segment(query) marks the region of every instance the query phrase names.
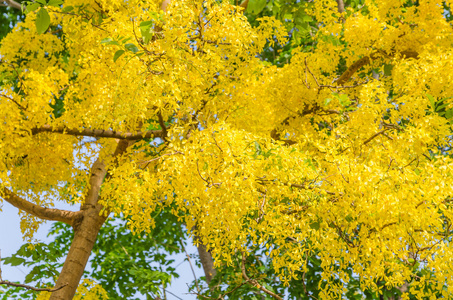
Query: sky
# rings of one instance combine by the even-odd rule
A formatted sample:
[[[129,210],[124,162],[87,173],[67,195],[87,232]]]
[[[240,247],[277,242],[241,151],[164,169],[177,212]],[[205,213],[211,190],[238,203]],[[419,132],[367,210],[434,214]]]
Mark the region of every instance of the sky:
[[[24,243],[20,229],[20,220],[17,209],[5,201],[1,207],[0,218],[0,245],[1,257],[8,257],[15,253],[20,247]],[[194,278],[190,265],[186,258],[185,254],[171,256],[175,261],[173,264],[180,276],[179,278],[175,279],[167,290],[167,300],[173,300],[180,299],[189,300],[196,299],[195,295],[188,294],[188,284],[192,282]],[[1,264],[1,276],[3,280],[24,283],[24,279],[30,269],[23,266],[16,266],[12,267],[8,265]],[[52,240],[46,237],[51,226],[52,222],[43,223],[34,237],[41,242],[49,242]],[[192,264],[197,278],[204,276],[203,271],[197,267],[192,259]],[[198,253],[196,247],[190,245],[185,248],[190,255]],[[64,209],[75,210],[68,205],[67,207],[58,207]],[[140,299],[146,299],[144,297]]]

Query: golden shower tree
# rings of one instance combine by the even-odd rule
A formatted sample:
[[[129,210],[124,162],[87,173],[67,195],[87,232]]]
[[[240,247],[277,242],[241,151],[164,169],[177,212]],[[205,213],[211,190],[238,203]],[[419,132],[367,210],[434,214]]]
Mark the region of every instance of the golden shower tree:
[[[450,156],[453,84],[453,30],[445,12],[449,1],[365,1],[359,5],[344,6],[342,1],[309,1],[301,6],[307,25],[294,30],[311,38],[311,52],[295,49],[290,63],[279,69],[260,59],[263,47],[287,43],[287,30],[275,18],[263,17],[256,28],[251,26],[242,12],[248,1],[238,6],[225,1],[174,1],[65,0],[40,1],[26,5],[27,17],[2,40],[0,51],[1,90],[0,95],[0,198],[21,209],[23,237],[30,239],[43,220],[63,221],[74,228],[74,239],[55,287],[64,287],[53,292],[50,299],[71,299],[75,293],[97,235],[109,215],[122,214],[130,218],[130,226],[137,234],[153,227],[153,216],[168,206],[212,253],[216,264],[230,263],[239,255],[244,263],[251,244],[264,245],[278,275],[284,283],[307,268],[309,256],[321,257],[325,288],[321,295],[323,299],[333,299],[344,293],[349,276],[345,270],[350,267],[365,288],[382,290],[381,280],[389,287],[401,287],[404,296],[422,298],[437,294],[446,296],[453,293],[452,232],[453,163]],[[243,264],[241,279],[276,298],[281,298],[249,276]],[[78,212],[58,209],[60,201],[80,205]]]

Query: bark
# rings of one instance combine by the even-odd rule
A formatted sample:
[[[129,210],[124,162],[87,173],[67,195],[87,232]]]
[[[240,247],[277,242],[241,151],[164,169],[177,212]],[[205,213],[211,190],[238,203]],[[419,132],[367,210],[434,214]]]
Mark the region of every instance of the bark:
[[[85,202],[81,209],[83,216],[81,220],[74,224],[74,238],[59,277],[55,286],[68,285],[64,288],[51,294],[50,300],[69,300],[73,298],[94,245],[99,231],[106,219],[104,215],[100,216],[102,206],[98,204],[99,193],[101,185],[107,173],[106,167],[102,161],[98,160],[92,165],[91,176],[89,183],[90,187],[86,197]]]
[[[342,85],[348,81],[354,74],[357,71],[362,67],[371,63],[372,60],[379,58],[379,54],[382,54],[380,53],[375,53],[368,56],[366,56],[360,59],[355,62],[350,66],[348,68],[340,77],[337,81],[337,85]],[[414,51],[409,50],[407,51],[403,51],[399,54],[405,58],[411,58],[418,59],[419,55],[418,53]],[[393,53],[385,53],[383,54],[389,57],[393,57],[396,55]]]
[[[105,177],[109,177],[106,166],[99,158],[92,166],[91,175],[89,182],[89,190],[82,206],[81,205],[82,218],[73,224],[74,232],[74,238],[61,272],[56,284],[57,287],[67,284],[65,288],[52,293],[50,300],[69,300],[73,298],[91,253],[100,229],[106,220],[109,212],[100,215],[104,207],[98,203],[100,189]],[[120,140],[113,155],[114,157],[114,165],[118,165],[118,157],[124,153],[132,142],[124,140]]]
[[[58,133],[77,136],[83,136],[111,138],[130,140],[136,140],[144,138],[163,137],[163,130],[157,130],[133,133],[129,132],[119,132],[111,130],[89,129],[72,129],[64,127],[58,127],[54,128],[49,125],[42,125],[44,126],[33,128],[31,131],[32,135],[35,135],[39,133],[46,132]]]
[[[207,251],[206,245],[200,244],[197,247],[200,260],[202,264],[206,279],[206,281],[209,285],[214,276],[216,275],[216,271],[211,253]]]
[[[59,277],[55,286],[67,285],[66,287],[53,293],[50,298],[50,300],[69,300],[73,298],[89,258],[97,237],[97,235],[106,218],[103,216],[99,216],[99,210],[95,208],[89,208],[84,215],[82,222],[74,229],[74,237],[71,246]]]
[[[2,2],[6,3],[6,5],[16,9],[21,10],[21,4],[20,4],[17,2],[13,0],[5,0]]]
[[[170,0],[164,0],[161,5],[161,9],[165,12],[166,12],[167,7],[170,2]]]
[[[64,210],[48,208],[43,207],[30,202],[18,196],[6,188],[2,188],[1,191],[3,195],[2,198],[9,203],[17,208],[37,217],[41,219],[48,220],[58,221],[63,222],[72,226],[77,219],[81,217],[81,212],[76,212]]]
[[[345,11],[344,4],[343,0],[337,0],[338,7],[338,11],[339,13],[343,13]]]

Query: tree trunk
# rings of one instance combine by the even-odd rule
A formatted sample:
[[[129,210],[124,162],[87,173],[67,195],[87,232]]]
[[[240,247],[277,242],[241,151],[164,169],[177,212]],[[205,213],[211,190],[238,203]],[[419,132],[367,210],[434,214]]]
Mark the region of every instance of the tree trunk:
[[[56,285],[57,287],[68,284],[63,288],[52,293],[50,300],[69,300],[73,298],[91,253],[93,247],[96,241],[97,235],[107,217],[99,215],[101,211],[102,207],[98,202],[100,188],[107,174],[106,166],[99,158],[93,165],[91,171],[91,176],[89,182],[89,189],[84,202],[81,207],[82,216],[73,223],[74,232],[74,238]],[[128,141],[120,141],[114,155],[123,152],[128,145]]]
[[[96,241],[97,235],[106,218],[102,216],[99,216],[99,208],[93,207],[86,210],[83,218],[80,223],[74,226],[74,238],[56,285],[57,287],[65,284],[69,284],[58,291],[52,293],[50,300],[69,300],[73,298],[91,253],[93,247]]]
[[[216,271],[214,265],[211,253],[207,251],[206,246],[200,243],[197,247],[200,259],[200,260],[202,264],[206,279],[206,282],[209,284],[214,276],[216,275]]]

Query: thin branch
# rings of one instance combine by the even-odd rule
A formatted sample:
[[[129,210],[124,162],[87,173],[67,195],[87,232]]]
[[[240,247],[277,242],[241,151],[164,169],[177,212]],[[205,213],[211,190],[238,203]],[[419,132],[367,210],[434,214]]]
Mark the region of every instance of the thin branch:
[[[168,290],[164,289],[164,291],[172,295],[176,298],[180,300],[184,300],[173,293]]]
[[[50,125],[45,125],[33,128],[31,131],[33,135],[44,132],[58,133],[77,136],[84,136],[112,138],[118,139],[131,140],[137,140],[145,138],[165,137],[164,136],[163,130],[156,130],[141,132],[132,133],[130,132],[120,132],[111,130],[91,129],[72,129],[64,127],[58,127],[54,128]]]
[[[305,281],[305,277],[306,273],[304,270],[302,277],[302,283],[306,296],[310,298],[310,297],[317,300],[318,298],[314,296],[310,295],[306,287]],[[308,266],[308,258],[309,258],[308,254],[306,254],[306,266]]]
[[[197,165],[197,170],[199,175],[203,181],[205,181],[209,186],[210,182],[202,176],[200,170],[199,171],[198,159],[196,163]]]
[[[323,88],[329,88],[342,89],[355,88],[357,87],[368,83],[368,81],[363,81],[365,82],[361,82],[350,86],[339,85],[341,86],[327,85],[321,85],[318,87]]]
[[[161,126],[162,130],[162,134],[164,139],[167,137],[168,133],[167,128],[165,124],[165,120],[164,122],[163,117],[161,112],[160,110],[157,114],[160,126]]]
[[[9,281],[6,281],[2,280],[1,282],[0,280],[0,285],[6,285],[10,286],[21,287],[32,290],[37,291],[41,291],[54,292],[59,290],[63,288],[69,284],[65,284],[59,287],[55,288],[38,288],[31,286],[23,284],[14,283]]]
[[[365,145],[372,141],[374,138],[386,132],[387,130],[388,129],[383,129],[385,130],[382,130],[376,133],[365,141],[364,140],[363,145]]]
[[[283,298],[271,291],[267,289],[261,285],[254,279],[252,279],[247,276],[245,267],[246,257],[243,251],[242,254],[242,261],[241,265],[242,275],[248,284],[249,283],[255,287],[259,289],[269,295],[277,299],[282,300],[283,300]]]
[[[11,101],[17,105],[20,109],[24,111],[25,109],[25,107],[24,107],[19,103],[11,97],[10,97],[6,95],[0,94],[0,97],[3,97]]]
[[[180,239],[181,248],[182,247],[187,257],[188,261],[190,265],[191,270],[195,280],[195,284],[198,292],[200,295],[201,291],[198,284],[198,280],[195,273],[193,266],[191,262],[190,256],[188,254],[184,246],[184,245]]]
[[[20,10],[22,10],[21,4],[20,4],[17,2],[13,0],[3,0],[3,2],[7,4],[7,6]]]
[[[304,62],[305,62],[306,71],[307,69],[308,71],[312,76],[319,88],[320,87],[321,87],[317,80],[317,79],[311,71],[308,66],[307,59],[306,57]]]
[[[162,155],[149,160],[141,161],[137,162],[141,164],[147,164],[142,168],[146,168],[146,167],[149,163],[160,159],[164,156],[170,156],[178,154],[184,155],[184,153],[179,151],[177,151],[173,153],[168,153],[162,154]]]
[[[81,212],[76,212],[58,209],[48,208],[43,207],[30,202],[18,196],[5,187],[0,188],[0,193],[2,194],[2,198],[9,203],[17,208],[37,217],[46,220],[60,221],[72,226],[77,218],[81,217]]]
[[[263,196],[263,200],[260,207],[260,213],[258,217],[255,221],[256,221],[258,225],[263,218],[265,214],[264,207],[265,209],[266,201],[266,193],[261,192],[262,196]]]

